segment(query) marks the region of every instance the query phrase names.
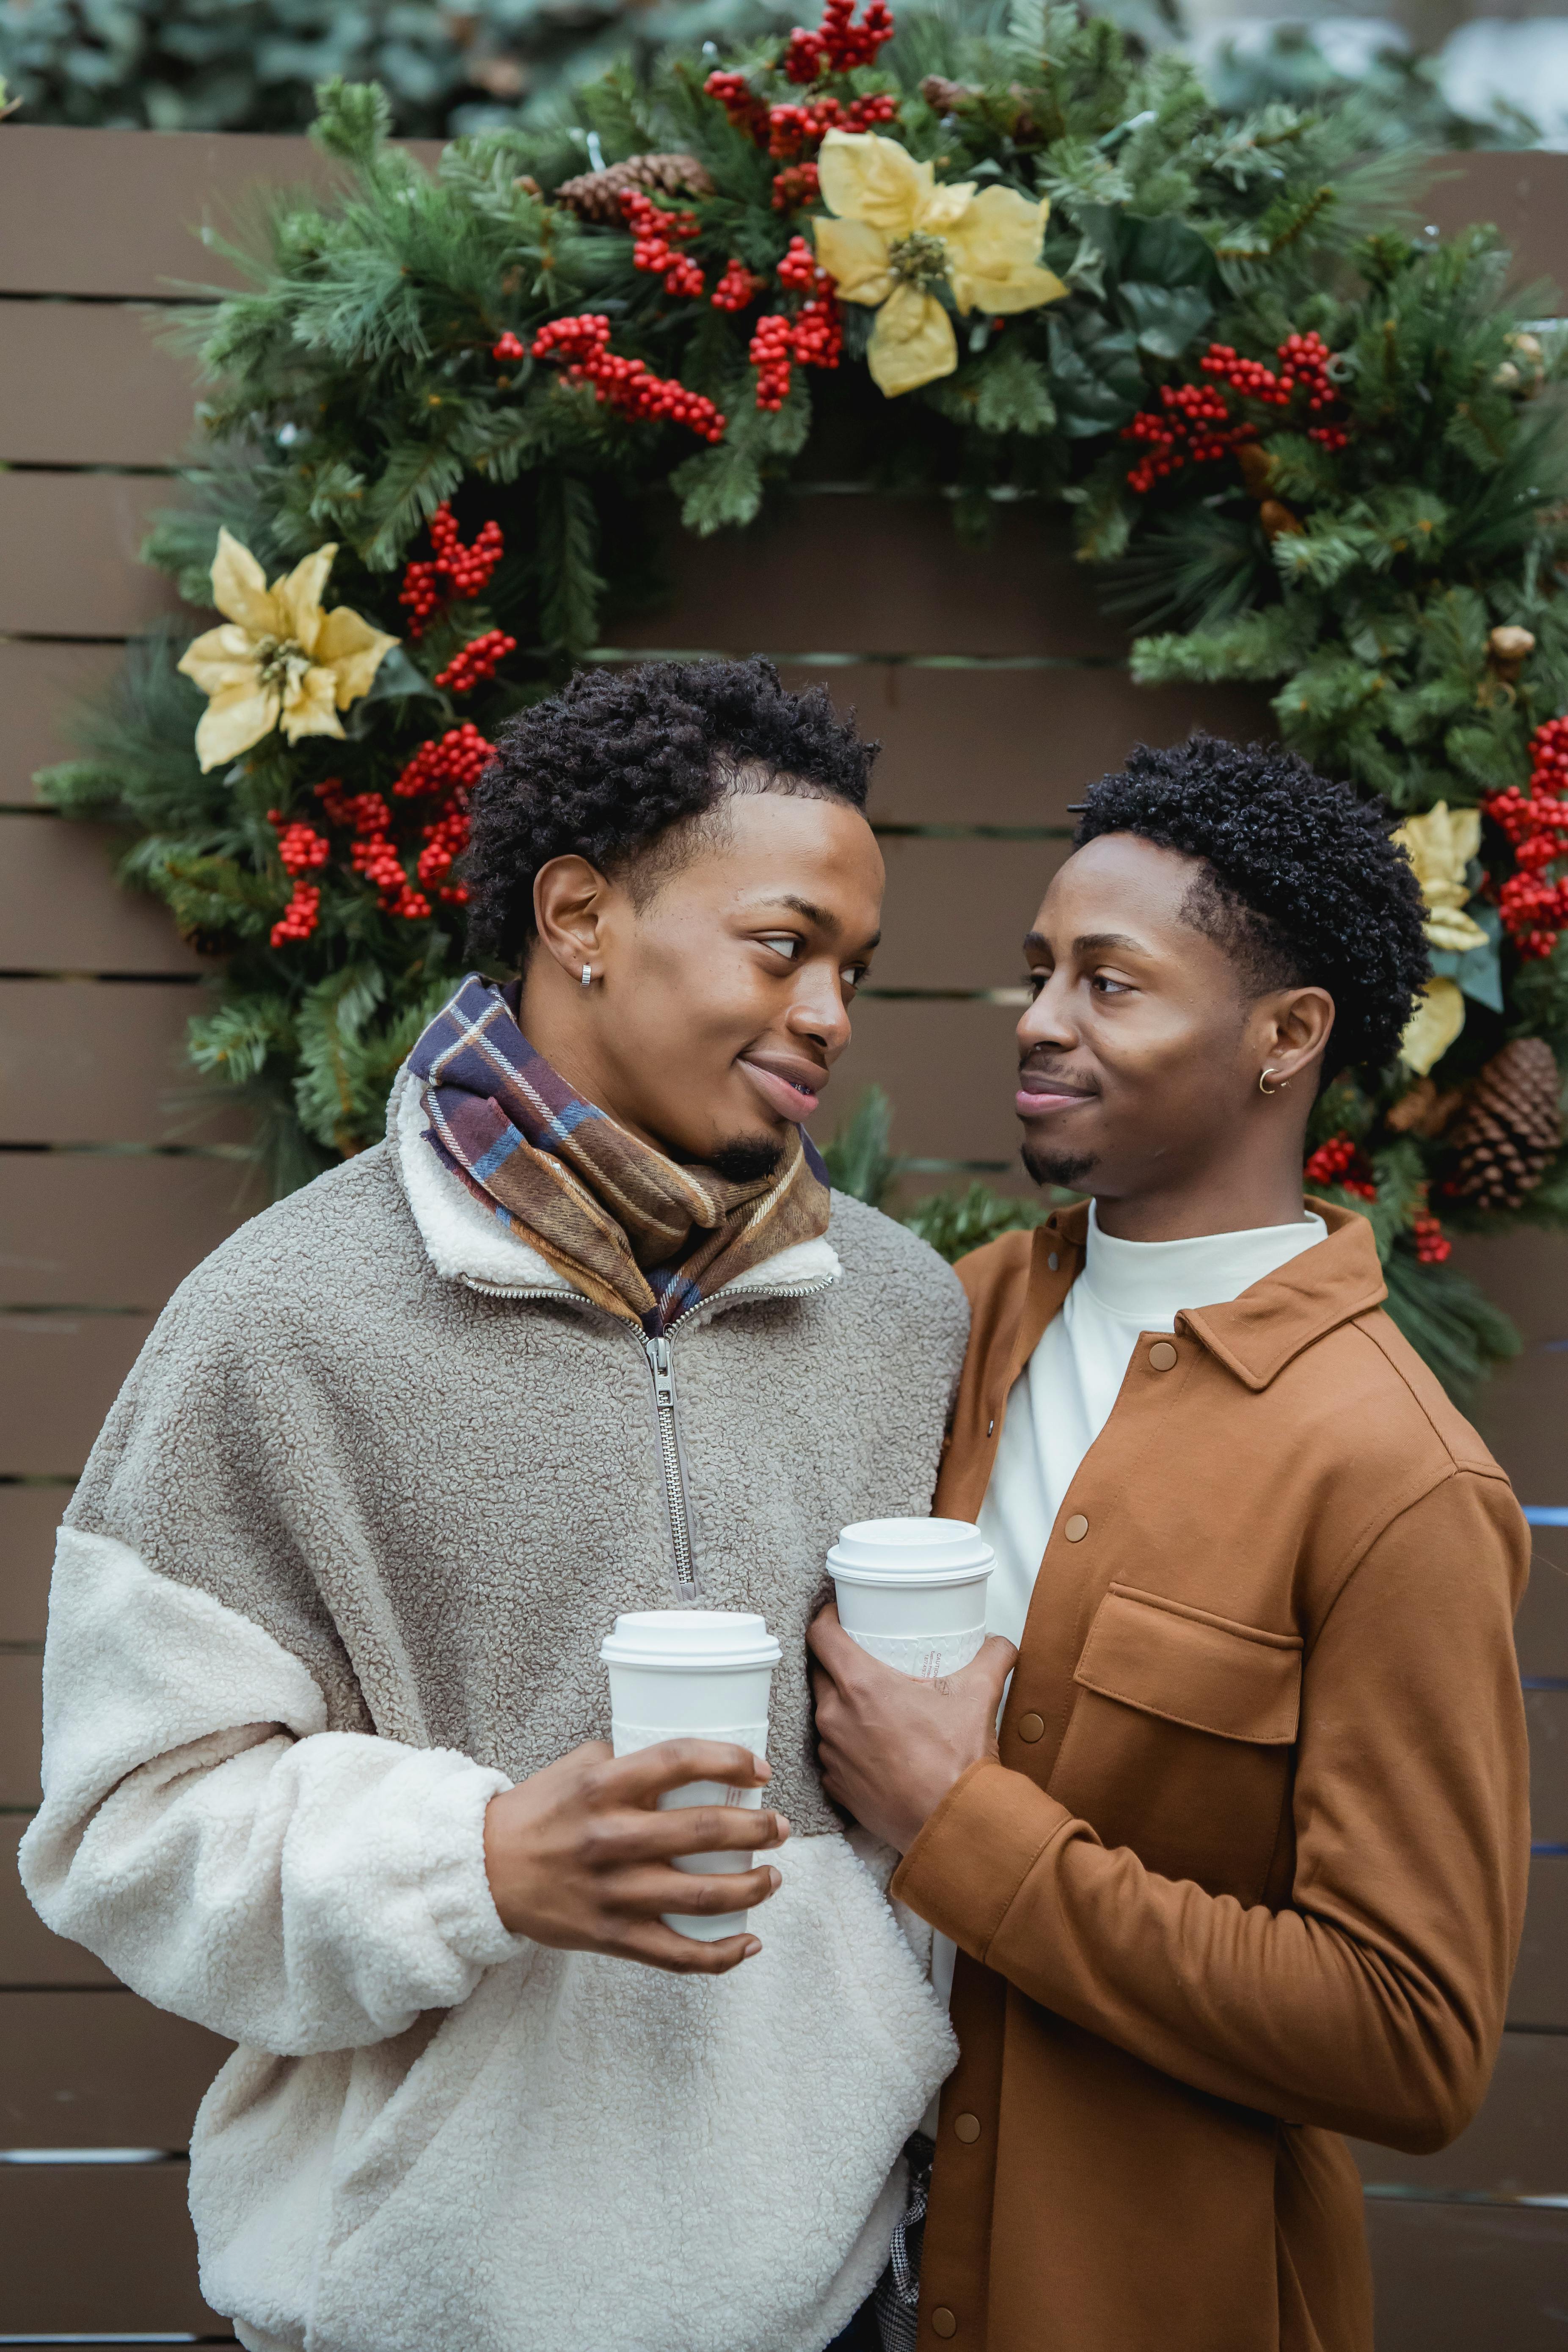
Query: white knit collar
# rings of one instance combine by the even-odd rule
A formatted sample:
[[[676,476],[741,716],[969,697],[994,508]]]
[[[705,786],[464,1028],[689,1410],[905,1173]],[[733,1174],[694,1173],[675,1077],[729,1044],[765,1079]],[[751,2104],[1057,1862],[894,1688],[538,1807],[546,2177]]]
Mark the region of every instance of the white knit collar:
[[[583,1297],[565,1276],[483,1206],[457,1177],[442,1164],[426,1138],[421,1086],[405,1065],[395,1082],[389,1111],[389,1142],[396,1155],[406,1198],[433,1266],[439,1275],[494,1290],[556,1293],[565,1299]],[[785,1288],[824,1286],[839,1279],[842,1265],[825,1235],[784,1250],[751,1267],[707,1301],[708,1306]]]
[[[1316,1213],[1309,1211],[1301,1222],[1155,1243],[1131,1242],[1103,1234],[1091,1202],[1082,1282],[1098,1305],[1121,1320],[1134,1322],[1141,1328],[1170,1328],[1180,1311],[1227,1303],[1294,1257],[1326,1238],[1326,1225]]]

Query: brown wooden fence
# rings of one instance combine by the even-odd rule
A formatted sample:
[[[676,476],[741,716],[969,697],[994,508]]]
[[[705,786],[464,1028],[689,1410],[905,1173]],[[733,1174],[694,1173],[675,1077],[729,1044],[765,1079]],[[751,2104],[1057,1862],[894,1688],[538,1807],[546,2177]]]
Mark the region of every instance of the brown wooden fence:
[[[135,550],[191,428],[190,374],[150,337],[148,310],[233,274],[189,232],[247,218],[258,183],[321,181],[327,169],[302,142],[29,129],[0,129],[0,1814],[18,1836],[37,1797],[39,1663],[53,1525],[112,1396],[173,1285],[258,1202],[237,1120],[192,1127],[179,1042],[205,979],[162,910],[113,887],[108,838],[37,809],[31,772],[68,750],[62,713],[172,602]],[[1196,719],[1227,730],[1257,729],[1261,705],[1241,695],[1131,689],[1121,635],[1098,617],[1086,579],[1033,511],[1003,510],[995,545],[980,554],[957,546],[941,504],[817,493],[748,540],[671,541],[672,601],[600,655],[769,650],[799,679],[821,678],[886,741],[873,807],[889,858],[888,935],[838,1094],[876,1078],[895,1100],[897,1146],[929,1161],[932,1183],[972,1167],[1006,1174],[1016,1142],[1006,1074],[1018,940],[1060,846],[1068,801],[1137,738],[1176,740]],[[0,2343],[230,2340],[197,2290],[182,2158],[196,2101],[224,2052],[215,2037],[149,2008],[34,1920],[7,1866],[0,1892]],[[1519,1637],[1534,1740],[1537,1857],[1510,2029],[1486,2111],[1451,2150],[1422,2160],[1362,2148],[1380,2293],[1379,2352],[1548,2352],[1568,2331],[1568,1533],[1548,1531]],[[1466,1261],[1521,1321],[1529,1351],[1494,1388],[1482,1419],[1528,1506],[1568,1506],[1568,1247],[1525,1236],[1468,1248]],[[1568,215],[1568,155],[1475,156],[1426,197],[1430,219],[1498,218],[1516,241],[1524,276],[1552,275]]]

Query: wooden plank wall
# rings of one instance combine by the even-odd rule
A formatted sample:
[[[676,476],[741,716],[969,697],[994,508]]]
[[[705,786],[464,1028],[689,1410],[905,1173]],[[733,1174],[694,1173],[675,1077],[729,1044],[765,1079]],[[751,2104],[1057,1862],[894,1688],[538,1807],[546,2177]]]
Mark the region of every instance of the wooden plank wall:
[[[253,215],[259,182],[320,182],[325,168],[302,142],[19,128],[0,129],[0,1817],[19,1836],[37,1795],[38,1674],[53,1527],[103,1414],[171,1286],[257,1203],[238,1126],[192,1126],[179,1044],[204,976],[159,909],[112,887],[109,840],[37,807],[31,772],[65,751],[63,710],[114,668],[122,644],[169,608],[168,591],[133,558],[191,425],[189,376],[149,335],[149,309],[233,273],[189,236]],[[971,1169],[1015,1181],[1007,1072],[1020,936],[1063,845],[1068,801],[1136,739],[1178,740],[1192,723],[1255,731],[1260,706],[1246,696],[1131,690],[1121,635],[1102,623],[1061,539],[1026,509],[1005,509],[985,553],[958,548],[940,504],[815,494],[747,541],[674,542],[671,605],[600,650],[606,662],[683,650],[774,653],[794,680],[821,679],[885,741],[874,805],[890,870],[887,942],[837,1095],[879,1079],[897,1105],[896,1141],[939,1183]],[[1467,1261],[1520,1317],[1531,1346],[1484,1409],[1488,1431],[1542,1521],[1540,1570],[1519,1635],[1535,1743],[1536,1840],[1529,1927],[1501,2065],[1483,2116],[1450,2151],[1422,2160],[1362,2148],[1379,2283],[1381,2352],[1540,2352],[1561,2344],[1568,2188],[1568,1535],[1563,1435],[1568,1396],[1568,1250],[1525,1237],[1468,1248]],[[222,2053],[213,2037],[150,2009],[34,1919],[7,1866],[0,1897],[0,2342],[232,2340],[200,2296],[184,2205],[184,2151],[195,2106]],[[1521,242],[1523,275],[1548,274],[1568,210],[1568,155],[1470,157],[1426,200],[1435,221],[1498,216]]]

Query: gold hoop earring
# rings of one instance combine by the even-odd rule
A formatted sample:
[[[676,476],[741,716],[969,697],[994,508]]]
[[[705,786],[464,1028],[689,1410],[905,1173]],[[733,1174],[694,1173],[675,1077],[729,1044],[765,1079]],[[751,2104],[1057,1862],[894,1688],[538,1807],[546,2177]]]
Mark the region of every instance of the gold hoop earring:
[[[1273,1074],[1273,1066],[1267,1066],[1260,1073],[1258,1082],[1258,1091],[1266,1097],[1271,1097],[1279,1092],[1287,1089],[1291,1081],[1282,1079],[1277,1087],[1270,1087],[1265,1084],[1266,1079]]]
[[[581,972],[581,986],[585,991],[591,987],[594,976],[592,965],[584,961]]]

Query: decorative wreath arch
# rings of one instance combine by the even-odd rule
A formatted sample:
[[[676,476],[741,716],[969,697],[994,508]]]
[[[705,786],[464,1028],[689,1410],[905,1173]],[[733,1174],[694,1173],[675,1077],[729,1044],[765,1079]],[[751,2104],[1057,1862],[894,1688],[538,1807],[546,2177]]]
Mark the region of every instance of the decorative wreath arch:
[[[1136,628],[1135,678],[1266,683],[1284,740],[1385,800],[1423,881],[1437,976],[1394,1065],[1339,1081],[1319,1105],[1308,1177],[1373,1218],[1399,1320],[1457,1391],[1515,1344],[1504,1319],[1448,1265],[1446,1227],[1568,1221],[1559,1063],[1568,1059],[1568,465],[1553,338],[1503,292],[1509,257],[1486,229],[1443,242],[1387,226],[1388,163],[1356,164],[1341,122],[1278,107],[1224,120],[1179,58],[1137,59],[1108,22],[1019,0],[1005,40],[963,40],[923,19],[900,41],[882,0],[829,0],[822,24],[717,66],[677,58],[645,85],[620,68],[579,93],[577,124],[457,141],[433,180],[386,142],[385,101],[374,87],[327,85],[315,135],[350,171],[341,201],[281,205],[252,287],[202,317],[210,459],[148,551],[219,624],[140,650],[82,760],[47,772],[43,789],[62,810],[134,824],[127,877],[163,897],[185,937],[226,963],[222,1003],[191,1024],[195,1063],[263,1108],[283,1184],[375,1137],[395,1066],[461,967],[467,798],[497,727],[594,644],[602,604],[636,589],[651,556],[646,492],[668,488],[698,534],[746,523],[825,428],[873,480],[947,488],[960,531],[984,533],[998,494],[1065,505],[1106,603]],[[949,1247],[1028,1211],[971,1195],[920,1213]],[[887,1165],[864,1129],[855,1139],[865,1170]]]

